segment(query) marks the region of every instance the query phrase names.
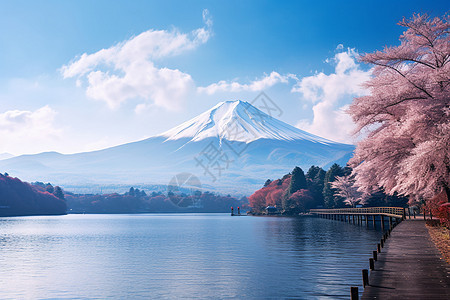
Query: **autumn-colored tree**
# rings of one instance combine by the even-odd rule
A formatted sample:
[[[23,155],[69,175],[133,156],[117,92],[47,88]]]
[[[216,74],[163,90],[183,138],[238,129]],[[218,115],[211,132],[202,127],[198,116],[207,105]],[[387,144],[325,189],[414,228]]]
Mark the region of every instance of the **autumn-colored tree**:
[[[387,47],[383,50],[363,55],[360,60],[373,66],[373,77],[365,85],[371,91],[369,95],[356,98],[348,110],[356,124],[358,132],[368,132],[367,136],[357,145],[354,156],[351,161],[358,185],[362,186],[369,190],[374,187],[382,187],[389,194],[397,193],[425,199],[429,199],[443,191],[449,200],[450,192],[450,74],[450,58],[449,15],[432,19],[425,15],[416,14],[409,20],[402,20],[399,24],[407,29],[400,37],[401,45],[394,47]]]
[[[312,196],[311,192],[306,189],[300,189],[291,195],[288,203],[292,206],[287,209],[287,211],[291,214],[296,214],[304,212],[306,212],[312,207],[314,203],[314,199]]]
[[[46,191],[41,187],[34,186],[22,181],[18,178],[14,178],[0,174],[0,216],[40,215],[66,214],[67,207],[65,202],[54,195]]]
[[[447,200],[446,196],[444,192],[441,192],[433,197],[427,201],[425,209],[431,211],[432,215],[440,219],[440,223],[444,226],[450,228],[450,204]]]
[[[289,175],[282,178],[272,181],[266,186],[256,191],[249,197],[249,201],[250,205],[255,212],[260,213],[264,211],[267,206],[275,206],[281,208],[283,199],[286,192],[291,182],[291,175]]]

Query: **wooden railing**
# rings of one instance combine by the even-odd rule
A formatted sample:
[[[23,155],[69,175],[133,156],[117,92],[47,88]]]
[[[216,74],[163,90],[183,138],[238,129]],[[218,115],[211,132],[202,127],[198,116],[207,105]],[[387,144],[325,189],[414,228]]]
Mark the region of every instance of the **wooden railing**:
[[[309,213],[318,214],[338,214],[343,215],[341,214],[348,215],[383,215],[391,217],[400,218],[405,218],[405,208],[397,207],[370,207],[368,208],[351,208],[329,209],[311,209]]]

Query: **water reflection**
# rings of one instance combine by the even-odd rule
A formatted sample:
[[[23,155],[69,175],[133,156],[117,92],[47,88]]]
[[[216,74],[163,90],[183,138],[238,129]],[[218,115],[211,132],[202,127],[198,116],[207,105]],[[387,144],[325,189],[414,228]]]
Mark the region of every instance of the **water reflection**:
[[[168,214],[150,215],[75,215],[52,217],[0,218],[0,298],[221,298],[311,298],[348,299],[350,286],[360,286],[360,270],[367,267],[367,261],[374,246],[381,236],[380,232],[340,222],[315,218],[243,217],[231,217],[225,214],[172,215]]]

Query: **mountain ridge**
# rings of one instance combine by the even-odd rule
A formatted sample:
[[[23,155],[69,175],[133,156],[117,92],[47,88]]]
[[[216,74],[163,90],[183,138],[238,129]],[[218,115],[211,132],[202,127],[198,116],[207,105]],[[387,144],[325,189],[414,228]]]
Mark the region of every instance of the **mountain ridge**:
[[[336,162],[342,165],[346,163],[352,154],[354,146],[334,142],[311,134],[294,127],[264,113],[249,103],[239,100],[233,101],[221,102],[209,110],[161,134],[143,140],[94,151],[71,154],[64,154],[53,152],[19,156],[0,161],[0,169],[28,181],[41,181],[50,182],[64,187],[71,186],[70,190],[76,192],[78,187],[124,185],[117,191],[122,192],[132,185],[143,184],[166,184],[178,173],[190,173],[199,178],[203,185],[221,192],[235,194],[251,193],[269,178],[274,178],[292,170],[295,165],[306,169],[313,164],[325,168]]]

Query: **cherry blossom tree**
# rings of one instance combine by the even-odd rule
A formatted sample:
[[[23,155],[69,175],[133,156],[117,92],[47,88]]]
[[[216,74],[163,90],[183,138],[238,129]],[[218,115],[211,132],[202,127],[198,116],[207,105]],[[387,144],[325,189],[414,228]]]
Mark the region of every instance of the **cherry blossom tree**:
[[[359,203],[364,205],[367,197],[365,193],[360,191],[358,187],[355,183],[355,181],[352,175],[348,175],[346,176],[340,176],[336,177],[335,181],[332,182],[331,185],[336,191],[334,195],[339,196],[344,198],[344,203],[354,207]]]
[[[449,200],[450,192],[450,155],[450,40],[449,36],[450,20],[448,13],[441,18],[431,18],[426,15],[415,14],[411,19],[402,21],[398,24],[407,29],[400,37],[400,45],[395,47],[387,47],[383,50],[363,55],[360,60],[373,66],[373,77],[365,85],[371,94],[355,99],[348,111],[357,125],[357,132],[368,135],[357,146],[354,156],[350,162],[356,177],[356,184],[369,191],[373,188],[383,188],[389,194],[397,193],[421,199],[428,199],[441,192],[445,193]]]

